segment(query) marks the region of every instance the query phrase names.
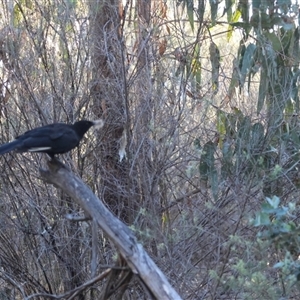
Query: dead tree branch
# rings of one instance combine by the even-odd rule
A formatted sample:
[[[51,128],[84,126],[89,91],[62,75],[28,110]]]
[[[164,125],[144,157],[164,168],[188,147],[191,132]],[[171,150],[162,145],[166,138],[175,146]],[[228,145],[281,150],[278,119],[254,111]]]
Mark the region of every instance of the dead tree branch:
[[[149,289],[157,299],[181,299],[177,292],[172,287],[165,276],[148,255],[129,228],[111,213],[105,206],[100,199],[95,196],[88,186],[84,184],[80,178],[76,176],[61,163],[56,160],[51,160],[48,163],[49,170],[41,169],[40,172],[43,180],[61,189],[79,204],[92,219],[96,221],[99,226],[115,245],[122,256],[126,261],[133,273],[138,274]]]

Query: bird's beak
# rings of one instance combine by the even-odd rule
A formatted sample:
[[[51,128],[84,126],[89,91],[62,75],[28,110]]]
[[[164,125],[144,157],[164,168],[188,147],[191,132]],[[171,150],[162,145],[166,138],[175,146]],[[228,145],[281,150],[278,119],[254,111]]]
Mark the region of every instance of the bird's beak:
[[[101,129],[104,125],[104,120],[102,119],[97,120],[93,121],[94,127],[97,129]]]

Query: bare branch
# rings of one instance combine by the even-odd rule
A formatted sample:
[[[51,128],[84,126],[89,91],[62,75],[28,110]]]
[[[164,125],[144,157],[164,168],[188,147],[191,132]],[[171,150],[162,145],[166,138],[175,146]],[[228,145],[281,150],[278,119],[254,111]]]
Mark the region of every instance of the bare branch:
[[[98,281],[102,280],[104,278],[110,273],[112,269],[110,268],[109,268],[97,276],[86,282],[80,286],[64,294],[58,295],[53,295],[45,293],[39,293],[31,295],[23,299],[28,300],[35,298],[36,297],[46,297],[50,299],[62,299],[66,298],[70,300],[74,298],[79,292],[88,287],[92,285]]]
[[[61,189],[73,199],[84,209],[86,213],[92,217],[115,245],[124,259],[125,259],[134,274],[139,274],[142,279],[154,295],[159,299],[181,299],[180,297],[170,284],[162,272],[144,250],[128,227],[115,217],[82,181],[79,177],[76,176],[63,166],[63,164],[56,160],[52,160],[48,162],[49,170],[41,169],[40,172],[43,180],[56,186]]]

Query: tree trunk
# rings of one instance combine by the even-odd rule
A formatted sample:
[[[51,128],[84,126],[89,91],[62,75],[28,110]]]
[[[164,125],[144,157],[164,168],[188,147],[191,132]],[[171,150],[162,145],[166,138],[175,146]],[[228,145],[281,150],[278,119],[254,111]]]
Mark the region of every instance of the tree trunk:
[[[102,178],[101,187],[101,193],[105,201],[113,212],[124,221],[128,223],[133,219],[132,212],[128,199],[132,198],[128,193],[129,178],[128,173],[127,163],[125,159],[120,160],[119,152],[122,135],[127,131],[127,107],[126,103],[127,99],[123,53],[124,47],[121,39],[119,5],[118,1],[114,0],[109,1],[103,0],[95,4],[91,4],[92,36],[91,46],[92,52],[92,74],[91,95],[95,110],[95,113],[105,119],[105,126],[102,132],[100,151],[98,158],[97,165]]]

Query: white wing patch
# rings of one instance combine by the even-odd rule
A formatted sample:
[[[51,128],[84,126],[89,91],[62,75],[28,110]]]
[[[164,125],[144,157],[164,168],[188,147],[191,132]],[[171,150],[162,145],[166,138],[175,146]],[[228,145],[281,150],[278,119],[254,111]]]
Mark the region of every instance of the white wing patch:
[[[30,152],[37,152],[42,151],[49,150],[52,148],[50,147],[34,147],[36,148],[31,148],[27,150]]]

